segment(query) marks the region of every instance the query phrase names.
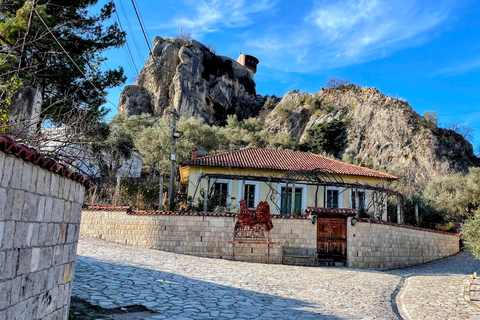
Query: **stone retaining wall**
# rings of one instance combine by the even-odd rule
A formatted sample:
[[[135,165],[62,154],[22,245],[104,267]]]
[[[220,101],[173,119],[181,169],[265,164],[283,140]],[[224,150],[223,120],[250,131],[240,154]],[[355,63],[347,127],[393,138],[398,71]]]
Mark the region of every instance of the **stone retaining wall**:
[[[420,264],[439,259],[452,255],[459,252],[459,238],[455,235],[437,231],[410,227],[396,224],[373,220],[362,221],[358,221],[355,226],[351,226],[350,217],[347,222],[347,263],[348,267],[377,269],[382,270],[400,268]]]
[[[121,208],[116,211],[83,211],[80,235],[85,236],[99,238],[107,241],[179,253],[216,258],[232,259],[232,244],[226,243],[232,240],[234,227],[237,219],[235,215],[222,216],[214,214],[194,215],[184,215],[161,213],[150,215],[127,214],[127,210]],[[299,219],[272,219],[274,226],[270,233],[271,241],[281,243],[277,245],[270,245],[270,263],[280,263],[282,256],[282,246],[289,246],[307,248],[313,253],[316,249],[316,226],[306,217]],[[235,260],[261,262],[267,262],[267,244],[235,244]]]
[[[4,138],[0,144],[0,171],[0,318],[9,320],[18,319],[68,319],[69,304],[76,259],[76,251],[81,219],[81,211],[85,189],[83,177],[74,174],[63,166],[48,159],[48,168],[44,159],[26,148]],[[72,174],[70,178],[63,176],[63,172]],[[28,158],[30,163],[19,157]],[[76,180],[82,178],[83,183]]]

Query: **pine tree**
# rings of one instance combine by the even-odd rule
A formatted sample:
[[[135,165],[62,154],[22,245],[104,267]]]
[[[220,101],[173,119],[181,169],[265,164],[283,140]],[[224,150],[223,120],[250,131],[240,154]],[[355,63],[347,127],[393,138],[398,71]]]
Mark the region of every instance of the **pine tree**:
[[[105,49],[121,46],[125,41],[125,33],[120,30],[116,23],[106,24],[114,9],[113,1],[107,3],[95,14],[91,13],[98,0],[3,0],[0,4],[0,85],[16,77],[26,86],[40,85],[42,89],[43,103],[42,117],[61,124],[65,114],[73,115],[78,114],[96,121],[102,120],[108,110],[101,105],[106,104],[106,89],[120,85],[126,80],[122,67],[103,71],[99,68],[104,60],[101,54]]]

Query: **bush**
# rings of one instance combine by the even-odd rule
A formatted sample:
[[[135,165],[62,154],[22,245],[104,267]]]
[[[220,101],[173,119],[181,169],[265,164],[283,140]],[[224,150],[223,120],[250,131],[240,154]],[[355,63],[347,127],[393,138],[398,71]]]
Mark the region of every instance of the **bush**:
[[[275,107],[276,112],[278,115],[282,120],[286,120],[292,113],[295,108],[296,108],[296,104],[294,101],[290,100],[286,101],[283,101],[285,102],[278,104],[276,108]]]
[[[263,104],[264,109],[270,110],[274,109],[280,100],[280,98],[279,98],[274,95],[270,96],[266,95],[264,105]]]
[[[446,223],[446,213],[432,206],[423,196],[419,195],[411,195],[413,196],[404,198],[403,207],[404,219],[404,223],[408,225],[418,226],[423,228],[436,229],[438,225],[442,225]],[[419,218],[419,223],[417,223],[415,215],[415,204],[418,204]]]
[[[127,178],[122,179],[121,184],[121,193],[120,191],[122,205],[127,205],[137,209],[150,210],[159,209],[159,191],[158,176],[152,175],[147,178],[141,178],[137,179]]]
[[[476,257],[480,259],[480,209],[478,209],[472,217],[465,221],[462,225],[462,232],[466,247],[468,247]]]
[[[337,88],[344,85],[348,85],[352,83],[350,82],[352,81],[335,77],[333,77],[329,79],[326,84],[325,87],[327,89]]]
[[[347,138],[346,121],[342,120],[333,120],[329,122],[318,123],[311,127],[307,131],[307,137],[306,141],[300,145],[300,150],[313,152],[318,154],[323,153],[331,154],[336,157],[346,146],[348,140]]]

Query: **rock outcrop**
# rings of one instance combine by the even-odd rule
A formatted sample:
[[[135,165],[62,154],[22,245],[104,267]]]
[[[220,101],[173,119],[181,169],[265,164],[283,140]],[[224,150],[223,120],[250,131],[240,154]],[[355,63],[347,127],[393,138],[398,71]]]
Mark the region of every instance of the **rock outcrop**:
[[[194,40],[190,41],[155,37],[152,52],[144,67],[141,71],[135,85],[128,86],[122,91],[118,108],[120,112],[129,115],[145,113],[156,115],[163,115],[164,111],[171,106],[176,109],[179,115],[187,117],[203,117],[207,123],[220,125],[224,124],[227,116],[235,114],[240,119],[256,116],[259,111],[263,98],[257,96],[252,72],[232,59],[214,54],[204,45]]]
[[[363,165],[370,162],[379,167],[396,169],[409,176],[412,182],[420,185],[435,176],[455,171],[466,171],[470,166],[480,165],[479,160],[474,154],[472,145],[461,135],[451,130],[440,128],[415,112],[407,102],[384,95],[374,88],[360,87],[353,85],[344,85],[337,88],[327,89],[314,94],[301,94],[296,91],[288,92],[268,115],[265,120],[269,130],[276,131],[291,132],[293,138],[304,142],[307,129],[318,123],[344,119],[348,136],[348,142],[341,155]]]

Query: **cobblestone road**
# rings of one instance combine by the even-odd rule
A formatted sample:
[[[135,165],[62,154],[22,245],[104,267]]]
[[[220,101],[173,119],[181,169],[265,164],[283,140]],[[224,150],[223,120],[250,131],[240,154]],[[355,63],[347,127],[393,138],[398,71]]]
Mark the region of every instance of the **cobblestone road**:
[[[158,313],[148,319],[300,319],[398,319],[391,301],[399,284],[406,279],[397,295],[398,310],[407,319],[480,319],[480,315],[463,300],[463,288],[468,275],[480,269],[480,263],[466,253],[426,265],[389,272],[380,272],[342,268],[319,268],[258,264],[197,257],[127,246],[82,237],[79,243],[73,295],[106,308],[118,307],[136,304],[142,304]]]
[[[423,265],[390,271],[389,273],[395,274],[401,276],[406,279],[396,299],[399,311],[403,318],[409,320],[432,319],[447,319],[451,320],[458,319],[480,319],[480,312],[467,303],[464,299],[464,288],[469,276],[476,272],[480,271],[480,261],[473,258],[470,252],[466,251],[451,257]]]

